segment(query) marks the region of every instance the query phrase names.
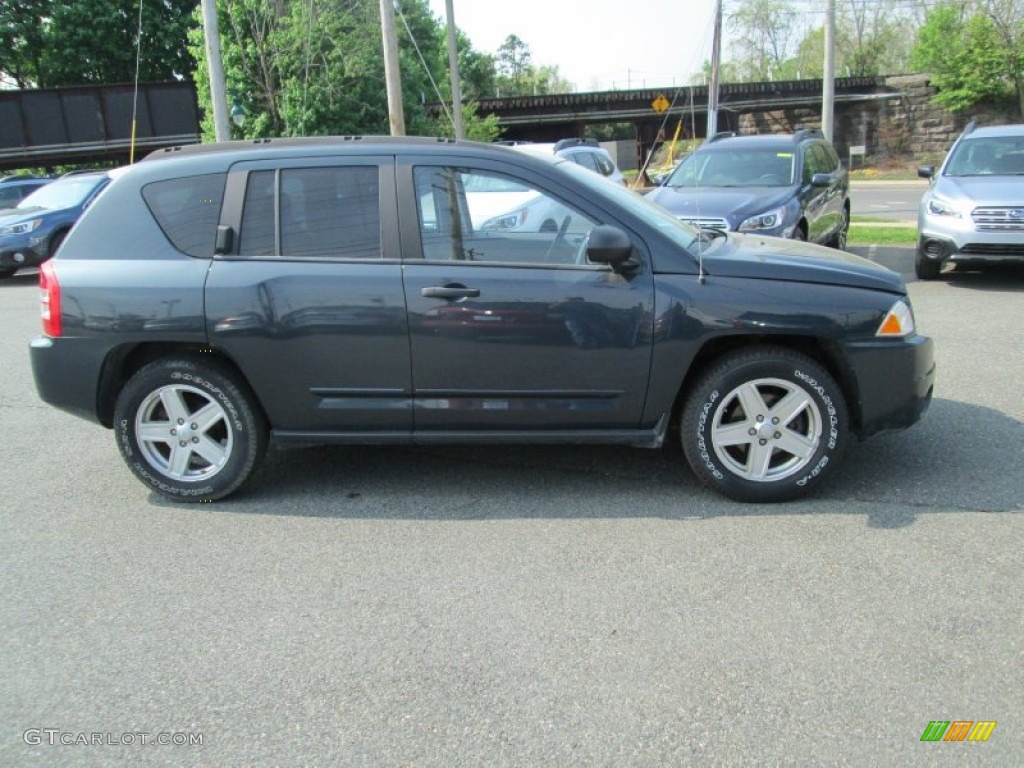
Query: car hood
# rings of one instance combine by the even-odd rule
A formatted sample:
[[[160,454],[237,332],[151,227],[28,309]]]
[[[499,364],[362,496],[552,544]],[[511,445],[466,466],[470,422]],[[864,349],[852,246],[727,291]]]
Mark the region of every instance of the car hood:
[[[31,219],[50,212],[50,209],[42,207],[34,207],[32,208],[18,208],[0,209],[0,220],[6,225],[14,222],[19,219]]]
[[[969,202],[974,205],[1011,205],[1024,207],[1024,176],[1016,175],[987,175],[983,176],[959,177],[944,176],[937,179],[933,191],[948,199]]]
[[[686,217],[703,217],[744,218],[782,205],[794,195],[792,187],[744,187],[740,188],[722,187],[673,187],[666,186],[653,189],[646,197],[659,204],[677,216]]]
[[[906,292],[904,280],[900,274],[853,254],[812,244],[780,238],[730,233],[723,241],[714,241],[703,257],[704,268],[708,275],[779,280],[856,287],[902,294]]]

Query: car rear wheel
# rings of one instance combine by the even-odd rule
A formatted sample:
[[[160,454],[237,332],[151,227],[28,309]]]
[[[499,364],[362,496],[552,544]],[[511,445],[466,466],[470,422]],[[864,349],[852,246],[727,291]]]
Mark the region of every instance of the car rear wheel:
[[[243,484],[261,460],[267,446],[267,427],[255,399],[227,368],[217,363],[184,358],[158,360],[140,369],[128,382],[118,397],[115,408],[115,435],[123,458],[137,477],[159,494],[177,501],[210,501],[227,496]]]
[[[682,444],[687,460],[701,481],[730,498],[746,502],[780,502],[811,492],[838,463],[846,443],[847,409],[842,392],[829,373],[809,357],[781,347],[759,347],[730,353],[718,359],[690,390],[681,415]]]

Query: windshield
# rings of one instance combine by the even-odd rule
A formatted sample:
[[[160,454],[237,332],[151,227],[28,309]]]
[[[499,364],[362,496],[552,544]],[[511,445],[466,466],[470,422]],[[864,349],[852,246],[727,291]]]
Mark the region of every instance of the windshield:
[[[1003,137],[986,137],[966,139],[956,145],[943,173],[946,176],[1010,175],[1024,175],[1024,136],[1005,136]]]
[[[64,178],[47,185],[27,196],[16,208],[25,210],[30,209],[44,208],[53,210],[74,207],[81,204],[105,177],[99,176],[81,176]]]
[[[795,152],[768,148],[764,149],[702,151],[694,152],[685,159],[667,181],[665,186],[676,187],[738,187],[765,186],[786,187],[794,184]]]
[[[690,251],[699,240],[699,232],[696,228],[682,222],[664,208],[622,185],[614,182],[605,177],[587,170],[570,161],[558,162],[559,167],[602,196],[611,198],[620,205],[652,227],[671,239],[683,248]]]

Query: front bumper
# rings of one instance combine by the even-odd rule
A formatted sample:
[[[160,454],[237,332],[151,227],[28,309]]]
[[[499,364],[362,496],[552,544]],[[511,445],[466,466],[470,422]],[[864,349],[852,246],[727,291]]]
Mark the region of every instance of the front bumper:
[[[0,241],[0,268],[4,269],[19,268],[38,265],[44,261],[46,257],[42,251],[42,246],[32,244],[31,239],[27,236],[3,237]]]
[[[919,421],[928,408],[932,399],[935,379],[934,344],[929,337],[914,335],[902,340],[881,339],[856,342],[846,345],[845,349],[855,384],[859,417],[856,432],[863,438],[880,432],[904,429]]]
[[[977,229],[971,219],[950,219],[933,216],[919,217],[918,257],[937,263],[949,262],[999,262],[1024,261],[1024,231],[1014,231],[1010,229],[1003,231],[984,231]]]

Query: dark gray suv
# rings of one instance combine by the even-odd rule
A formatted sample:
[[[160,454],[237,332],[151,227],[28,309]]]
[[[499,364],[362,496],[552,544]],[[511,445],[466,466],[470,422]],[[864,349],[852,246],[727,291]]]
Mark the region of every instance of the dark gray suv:
[[[565,160],[452,140],[355,138],[264,141],[181,148],[151,156],[116,178],[72,230],[58,255],[41,269],[43,335],[30,346],[36,385],[44,401],[112,429],[127,466],[151,489],[175,500],[208,501],[229,495],[249,477],[271,439],[278,444],[616,443],[654,449],[675,434],[700,480],[739,501],[780,501],[812,489],[834,470],[848,440],[914,424],[931,401],[934,373],[932,341],[918,334],[902,277],[856,256],[780,239],[697,231],[621,186]],[[521,212],[523,194],[536,196],[559,224],[555,230],[503,227],[502,206]]]

